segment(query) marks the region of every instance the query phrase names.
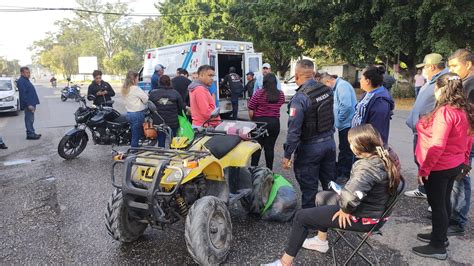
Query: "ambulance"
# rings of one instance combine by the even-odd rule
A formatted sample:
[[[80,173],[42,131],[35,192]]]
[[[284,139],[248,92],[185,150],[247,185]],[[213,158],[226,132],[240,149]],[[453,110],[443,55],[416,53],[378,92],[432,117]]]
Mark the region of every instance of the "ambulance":
[[[237,74],[242,77],[243,85],[247,83],[245,76],[247,72],[253,72],[256,76],[261,74],[262,54],[254,51],[253,43],[249,42],[222,40],[201,39],[188,42],[155,48],[147,49],[144,56],[144,65],[140,73],[140,81],[139,86],[146,91],[151,90],[151,85],[150,81],[156,65],[161,64],[166,67],[164,74],[170,76],[171,78],[175,77],[177,68],[181,68],[186,69],[189,73],[189,78],[192,79],[192,73],[197,71],[200,65],[210,65],[214,67],[216,72],[216,76],[214,81],[217,88],[216,103],[220,109],[221,114],[225,116],[230,114],[232,108],[229,93],[222,88],[219,83],[229,72],[229,67],[235,67]],[[239,102],[239,110],[247,110],[246,101],[243,97]]]

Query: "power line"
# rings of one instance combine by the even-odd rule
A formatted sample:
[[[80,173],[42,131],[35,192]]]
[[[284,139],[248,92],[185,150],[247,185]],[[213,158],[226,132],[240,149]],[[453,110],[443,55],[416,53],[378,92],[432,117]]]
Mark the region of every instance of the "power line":
[[[28,12],[51,11],[69,11],[85,13],[93,14],[112,15],[128,17],[162,17],[166,16],[170,17],[175,16],[191,16],[208,15],[210,12],[204,12],[182,13],[178,14],[178,13],[163,14],[143,13],[129,13],[111,12],[107,12],[94,10],[90,10],[78,8],[60,8],[38,7],[27,7],[9,6],[5,6],[1,5],[0,7],[5,7],[0,9],[0,13],[19,13]]]

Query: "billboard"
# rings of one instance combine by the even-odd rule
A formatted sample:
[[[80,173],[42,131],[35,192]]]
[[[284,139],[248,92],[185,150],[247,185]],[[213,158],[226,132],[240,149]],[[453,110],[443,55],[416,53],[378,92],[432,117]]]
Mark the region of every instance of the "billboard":
[[[97,58],[98,57],[92,56],[88,57],[78,57],[78,65],[79,73],[82,74],[92,74],[93,71],[98,69]]]

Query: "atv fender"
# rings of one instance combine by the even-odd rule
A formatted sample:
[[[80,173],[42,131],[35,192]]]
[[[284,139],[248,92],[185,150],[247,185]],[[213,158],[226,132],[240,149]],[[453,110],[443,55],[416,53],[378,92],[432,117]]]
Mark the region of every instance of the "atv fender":
[[[221,164],[222,164],[223,168],[232,167],[247,167],[250,159],[253,154],[257,151],[261,149],[260,143],[249,141],[244,141],[240,143],[220,160]]]
[[[181,183],[183,184],[190,181],[194,180],[198,176],[202,174],[204,175],[206,179],[211,180],[225,182],[225,178],[223,168],[219,162],[216,158],[212,156],[208,156],[208,157],[201,159],[199,163],[198,167],[189,170],[185,168],[184,172],[186,176],[183,179]],[[160,185],[163,187],[170,188],[176,185],[176,182],[167,182],[167,178],[173,171],[169,169],[166,169],[161,180]]]

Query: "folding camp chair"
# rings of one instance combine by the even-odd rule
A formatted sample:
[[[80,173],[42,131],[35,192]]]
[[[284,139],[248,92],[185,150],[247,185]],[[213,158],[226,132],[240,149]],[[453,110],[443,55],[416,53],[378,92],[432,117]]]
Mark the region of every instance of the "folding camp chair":
[[[353,258],[357,254],[369,264],[374,265],[360,250],[364,244],[369,248],[372,254],[375,259],[375,265],[379,265],[379,260],[374,251],[373,246],[366,241],[373,235],[382,235],[380,228],[383,226],[384,222],[379,222],[372,227],[369,232],[359,232],[348,230],[336,228],[330,228],[338,235],[334,243],[331,248],[334,265],[337,265],[336,257],[335,252],[335,247],[338,242],[342,239],[353,251],[344,263],[344,266],[348,264]],[[388,206],[385,211],[379,219],[379,221],[385,220],[391,213],[394,207],[400,198],[405,188],[405,182],[402,177],[400,183],[398,187],[396,196],[391,199]],[[347,234],[355,234],[360,242],[357,246],[350,242],[346,235]]]

